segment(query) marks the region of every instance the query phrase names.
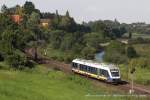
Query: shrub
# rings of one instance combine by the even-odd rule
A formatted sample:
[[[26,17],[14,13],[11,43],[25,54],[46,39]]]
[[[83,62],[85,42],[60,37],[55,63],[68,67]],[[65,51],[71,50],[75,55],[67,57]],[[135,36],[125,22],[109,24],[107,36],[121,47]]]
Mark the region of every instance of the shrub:
[[[25,66],[29,68],[34,68],[35,66],[35,62],[31,60],[26,60],[24,63]]]
[[[4,59],[3,55],[2,54],[1,52],[0,55],[0,61],[3,61]]]
[[[56,60],[58,58],[55,56],[50,57],[54,60]]]
[[[121,54],[117,52],[109,52],[111,53],[106,53],[104,56],[104,60],[108,62],[120,64],[122,63],[126,63],[127,61],[127,57],[126,56]]]
[[[148,58],[141,58],[137,59],[132,59],[132,64],[137,67],[146,68],[150,68],[150,63]]]
[[[20,55],[12,54],[11,55],[7,55],[6,60],[9,65],[14,68],[19,69],[22,67],[22,63],[24,62],[23,58],[20,57]]]
[[[64,57],[64,61],[67,63],[70,63],[74,58],[74,56],[70,55],[68,55]]]
[[[149,59],[143,58],[139,58],[141,59],[138,59],[137,63],[139,67],[144,68],[150,68],[150,64]]]
[[[128,46],[130,47],[127,47],[127,49],[126,53],[128,58],[133,58],[137,57],[137,54],[135,50],[132,46]]]
[[[105,51],[104,60],[107,62],[118,63],[118,64],[122,63],[126,63],[127,62],[127,58],[125,54],[125,45],[124,45],[121,43],[116,41],[112,41],[110,44],[110,46],[109,44]]]
[[[25,67],[32,68],[34,67],[34,63],[26,58],[26,56],[15,53],[12,54],[8,55],[7,55],[5,59],[6,61],[10,66],[10,67],[21,70],[25,68]]]
[[[58,56],[56,60],[60,61],[64,61],[64,58],[61,56],[59,56],[59,58]]]
[[[82,56],[84,57],[82,58],[89,59],[94,59],[95,53],[96,53],[96,49],[91,47],[87,47],[83,48],[83,50],[81,52]]]
[[[150,39],[146,38],[138,37],[139,38],[131,39],[130,38],[129,43],[132,44],[145,44],[150,43]]]

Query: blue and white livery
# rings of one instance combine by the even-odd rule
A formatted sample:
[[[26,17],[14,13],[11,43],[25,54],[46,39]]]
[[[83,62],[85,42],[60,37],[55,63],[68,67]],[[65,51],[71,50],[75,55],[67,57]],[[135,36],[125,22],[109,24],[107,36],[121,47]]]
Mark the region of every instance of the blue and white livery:
[[[116,65],[111,64],[101,63],[95,62],[91,60],[78,59],[74,59],[72,62],[72,71],[78,73],[85,75],[87,75],[94,78],[101,80],[103,80],[107,82],[116,82],[114,83],[120,82],[121,78],[120,77],[120,72],[118,67],[116,67]]]

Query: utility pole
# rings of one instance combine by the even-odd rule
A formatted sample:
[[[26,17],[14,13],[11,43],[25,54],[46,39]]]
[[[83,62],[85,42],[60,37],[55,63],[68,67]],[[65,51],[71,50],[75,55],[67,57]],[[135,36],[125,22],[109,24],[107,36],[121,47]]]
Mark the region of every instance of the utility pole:
[[[133,90],[134,84],[134,76],[135,68],[132,68],[130,72],[131,74],[131,87],[130,94],[133,94],[134,92],[134,88]]]

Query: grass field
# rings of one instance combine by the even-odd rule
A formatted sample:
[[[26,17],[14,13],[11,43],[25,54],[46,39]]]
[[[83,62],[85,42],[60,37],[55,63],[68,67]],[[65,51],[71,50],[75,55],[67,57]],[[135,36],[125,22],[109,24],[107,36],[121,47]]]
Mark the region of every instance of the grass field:
[[[135,72],[134,78],[135,82],[141,84],[146,85],[150,87],[150,61],[149,63],[150,59],[150,44],[135,44],[133,45],[135,49],[136,50],[139,57],[135,58],[136,62],[134,68],[135,66],[136,71]],[[122,78],[127,79],[127,66],[125,65],[121,65],[120,70],[121,70]],[[140,67],[143,65],[145,65],[146,63],[146,67],[144,68]],[[144,60],[148,61],[146,62],[142,61]]]
[[[32,70],[22,71],[4,70],[0,70],[0,100],[139,100],[143,99],[144,100],[148,100],[148,97],[141,97],[143,98],[137,97],[114,97],[110,96],[102,97],[97,95],[99,95],[107,94],[111,95],[111,93],[116,94],[122,94],[124,93],[120,91],[107,86],[103,86],[97,85],[99,86],[93,86],[90,81],[84,79],[79,77],[80,76],[69,75],[65,74],[62,72],[49,69],[49,71],[44,67],[38,66],[38,67]],[[91,95],[95,95],[97,96],[89,96]],[[1,62],[1,66],[3,65]]]
[[[146,39],[150,39],[150,35],[148,34],[144,34],[132,33],[132,37],[133,39],[141,37],[142,38]],[[126,37],[128,37],[129,34],[127,33],[123,35]]]
[[[140,57],[149,58],[150,60],[150,44],[137,44],[133,45],[135,49],[140,56]]]
[[[136,38],[141,37],[146,39],[150,39],[150,35],[148,34],[135,34],[137,33],[133,34],[133,36],[131,37]]]
[[[136,70],[134,74],[134,82],[137,83],[149,86],[150,88],[150,70],[149,69],[145,69],[138,67],[136,67]],[[123,65],[122,64],[120,68],[121,74],[122,79],[127,80],[130,82],[131,82],[131,74],[128,74],[128,77],[127,74],[127,66]]]
[[[60,50],[51,48],[49,45],[46,49],[46,54],[46,56],[44,51],[45,49],[41,48],[38,49],[38,52],[42,55],[44,55],[47,57],[59,60],[61,60],[65,57],[67,56],[71,56],[72,54],[72,52],[68,51],[69,52],[64,52]]]

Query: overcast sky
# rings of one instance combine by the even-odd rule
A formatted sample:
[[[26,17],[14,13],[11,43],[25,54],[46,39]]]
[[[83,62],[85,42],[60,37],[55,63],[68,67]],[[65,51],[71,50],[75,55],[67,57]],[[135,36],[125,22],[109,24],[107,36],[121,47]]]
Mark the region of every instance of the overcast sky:
[[[57,8],[60,14],[65,14],[66,10],[69,10],[71,16],[74,17],[77,22],[87,21],[94,20],[102,19],[103,20],[107,19],[114,20],[115,18],[121,22],[131,23],[132,22],[143,22],[150,23],[150,0],[29,0],[27,1],[31,1],[35,4],[36,8],[40,9],[41,11],[48,12],[55,12],[55,11]],[[24,4],[26,0],[0,0],[0,5],[1,7],[4,3],[5,4],[9,7],[11,7],[17,4],[21,4],[22,5]]]

